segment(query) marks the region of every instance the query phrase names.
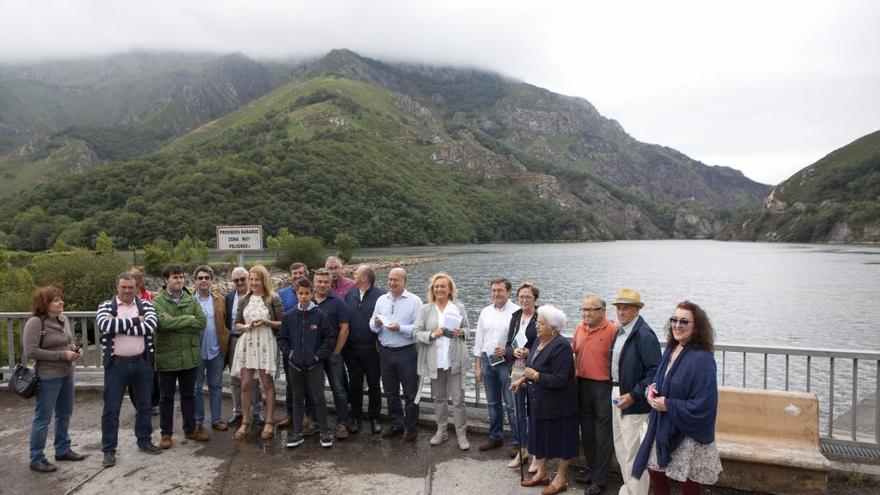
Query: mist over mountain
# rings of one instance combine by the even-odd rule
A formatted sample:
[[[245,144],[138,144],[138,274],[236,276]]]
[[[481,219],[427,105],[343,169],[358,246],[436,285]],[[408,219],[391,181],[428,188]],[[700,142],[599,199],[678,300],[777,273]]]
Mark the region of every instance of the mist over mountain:
[[[324,57],[304,63],[255,61],[237,53],[225,56],[138,52],[98,59],[0,67],[0,195],[10,196],[0,206],[0,228],[11,246],[42,249],[59,239],[72,244],[89,244],[98,231],[105,230],[121,245],[140,245],[158,236],[173,240],[186,233],[209,240],[217,223],[259,222],[271,233],[281,228],[330,240],[337,231],[349,231],[368,245],[513,240],[663,238],[713,237],[740,209],[757,208],[769,189],[731,168],[708,166],[668,147],[642,143],[629,136],[618,122],[603,116],[587,100],[561,95],[483,70],[379,62],[345,50],[334,50]],[[272,208],[259,204],[227,204],[231,198],[261,196]],[[52,219],[36,237],[28,226],[44,215]],[[174,219],[163,213],[170,198],[176,206]],[[375,199],[383,191],[396,191],[400,198]],[[124,226],[133,222],[147,226],[138,230]],[[384,224],[394,218],[394,229]]]

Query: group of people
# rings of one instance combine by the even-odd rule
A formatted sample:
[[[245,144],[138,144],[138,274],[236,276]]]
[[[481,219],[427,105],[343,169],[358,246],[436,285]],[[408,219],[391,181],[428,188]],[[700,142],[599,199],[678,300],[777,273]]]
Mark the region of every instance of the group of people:
[[[225,431],[236,425],[235,439],[247,438],[252,424],[262,424],[261,438],[274,437],[275,377],[280,365],[286,376],[286,415],[276,426],[293,428],[286,445],[295,448],[316,432],[324,448],[359,431],[364,420],[364,379],[367,383],[369,432],[412,442],[417,439],[421,386],[430,383],[437,429],[429,444],[438,446],[448,440],[449,400],[459,449],[469,449],[465,403],[465,375],[473,363],[475,377],[485,390],[489,427],[488,439],[478,446],[483,451],[503,447],[504,414],[510,424],[511,468],[530,467],[522,486],[542,486],[545,495],[566,491],[568,463],[583,446],[587,470],[576,478],[590,495],[605,491],[612,452],[624,476],[620,494],[646,494],[651,483],[658,494],[669,493],[669,479],[680,481],[686,495],[716,481],[722,467],[714,443],[717,390],[712,328],[704,310],[687,300],[677,305],[666,327],[666,350],[662,354],[657,336],[639,313],[644,305],[637,290],[623,289],[613,299],[618,323],[606,318],[606,302],[596,293],[583,297],[582,318],[571,339],[562,335],[568,321],[563,311],[551,305],[538,305],[540,288],[528,282],[519,286],[512,301],[512,282],[501,277],[489,281],[491,303],[480,311],[470,352],[471,327],[451,276],[440,272],[429,278],[425,301],[407,289],[407,272],[400,267],[389,270],[386,290],[376,286],[376,272],[369,264],[357,267],[353,280],[345,278],[340,260],[332,256],[313,275],[302,262],[291,265],[291,285],[275,292],[268,270],[261,265],[232,270],[233,289],[223,296],[213,290],[214,273],[210,266],[198,266],[192,274],[196,290],[186,289],[183,267],[172,265],[163,270],[164,285],[156,295],[144,290],[141,272],[119,274],[115,295],[98,307],[96,324],[101,334],[105,385],[102,424],[103,465],[115,465],[120,408],[127,390],[136,409],[135,433],[139,450],[150,455],[172,447],[174,399],[179,385],[180,408],[185,438],[208,442],[203,390],[206,383],[212,430]],[[56,470],[43,454],[49,421],[55,416],[55,460],[78,461],[85,457],[71,450],[67,427],[73,407],[73,362],[82,355],[73,343],[60,288],[43,287],[34,292],[33,317],[26,322],[22,338],[25,355],[36,360],[40,380],[30,441],[30,468],[40,472]],[[233,409],[230,420],[221,419],[222,372],[230,367]],[[161,435],[159,446],[152,444],[152,409],[157,388]],[[336,415],[335,430],[329,425],[324,380],[330,384]],[[383,395],[387,403],[388,423],[384,432],[378,419]],[[549,459],[559,459],[555,477],[549,478]]]

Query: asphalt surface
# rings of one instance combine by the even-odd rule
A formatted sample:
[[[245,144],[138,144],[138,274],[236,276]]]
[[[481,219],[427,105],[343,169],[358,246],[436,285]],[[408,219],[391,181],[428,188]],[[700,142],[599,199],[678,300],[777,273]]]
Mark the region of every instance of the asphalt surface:
[[[272,440],[261,440],[256,425],[246,440],[234,441],[232,428],[226,432],[209,431],[211,441],[204,443],[184,440],[179,413],[175,414],[174,446],[156,457],[138,452],[133,431],[134,410],[127,399],[123,402],[116,466],[102,470],[100,449],[102,400],[100,391],[77,389],[73,418],[69,429],[75,451],[89,455],[83,462],[58,462],[59,471],[47,475],[28,470],[28,440],[33,413],[33,400],[24,400],[5,391],[0,392],[0,494],[32,495],[53,494],[290,494],[375,494],[379,495],[414,494],[539,494],[542,488],[523,488],[519,486],[519,471],[507,468],[507,447],[481,453],[476,447],[487,438],[483,433],[469,433],[471,449],[465,452],[459,450],[451,428],[449,441],[435,448],[428,442],[435,428],[423,425],[417,442],[408,445],[400,437],[385,440],[379,435],[371,435],[366,427],[330,448],[321,448],[317,436],[308,437],[303,445],[294,449],[284,448],[288,433],[279,429]],[[880,493],[880,485],[870,480],[859,486],[839,477],[830,484],[829,493],[864,494]],[[577,468],[569,472],[569,493],[582,493],[583,486],[573,483]],[[50,462],[54,461],[51,426],[45,452]],[[706,493],[727,494],[746,493],[730,489],[710,488]],[[605,493],[616,493],[620,478],[614,476]],[[224,396],[224,418],[228,417],[232,403]],[[158,443],[158,417],[154,417],[154,442]],[[284,415],[282,406],[276,409],[276,418]],[[485,424],[474,429],[485,431]]]

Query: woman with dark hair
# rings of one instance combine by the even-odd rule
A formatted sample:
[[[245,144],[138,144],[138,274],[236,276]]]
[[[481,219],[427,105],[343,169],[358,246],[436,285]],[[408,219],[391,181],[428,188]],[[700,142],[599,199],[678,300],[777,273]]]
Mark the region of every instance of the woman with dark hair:
[[[44,451],[49,425],[55,412],[55,433],[54,444],[56,461],[80,461],[85,457],[71,450],[71,441],[68,431],[69,421],[73,411],[74,397],[74,361],[81,357],[81,351],[73,345],[73,337],[68,319],[63,315],[64,304],[62,290],[54,285],[37,289],[33,295],[32,316],[25,324],[22,337],[24,358],[36,360],[36,372],[39,379],[34,416],[30,438],[30,469],[39,472],[52,472],[58,468],[46,460]]]
[[[514,312],[511,317],[506,345],[506,358],[513,363],[512,370],[512,380],[518,379],[524,370],[526,361],[529,355],[529,350],[537,338],[537,302],[540,292],[538,287],[528,282],[520,285],[516,291],[518,304],[521,308]],[[507,466],[511,468],[517,468],[528,459],[528,430],[526,412],[526,387],[521,387],[515,394],[516,407],[518,411],[518,427],[520,442],[520,446],[516,447],[513,459]],[[533,463],[529,470],[532,474],[536,471],[537,466]]]
[[[677,305],[667,327],[667,346],[652,384],[647,389],[647,400],[653,409],[649,418],[648,429],[633,466],[633,477],[640,478],[647,467],[652,482],[654,495],[670,494],[669,478],[679,481],[684,495],[701,494],[703,485],[714,485],[722,469],[714,438],[718,399],[714,353],[714,332],[705,311],[694,303],[683,301]]]

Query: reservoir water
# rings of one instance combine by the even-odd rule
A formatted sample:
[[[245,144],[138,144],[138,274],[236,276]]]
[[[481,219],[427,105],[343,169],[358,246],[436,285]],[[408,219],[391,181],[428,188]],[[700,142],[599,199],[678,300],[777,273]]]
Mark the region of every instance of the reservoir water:
[[[747,243],[688,240],[581,243],[499,244],[404,248],[363,249],[358,256],[381,257],[437,257],[439,262],[409,267],[408,289],[426,300],[427,279],[436,271],[446,271],[453,277],[474,328],[480,309],[489,303],[489,279],[505,275],[515,286],[529,280],[541,288],[539,303],[557,305],[569,316],[568,335],[580,319],[581,295],[592,290],[610,301],[621,287],[637,288],[646,304],[641,314],[658,334],[679,300],[689,299],[705,308],[716,330],[716,342],[759,345],[782,345],[836,349],[880,350],[880,246]],[[384,286],[387,270],[379,274],[379,284]],[[608,309],[609,318],[617,318],[612,308]]]

